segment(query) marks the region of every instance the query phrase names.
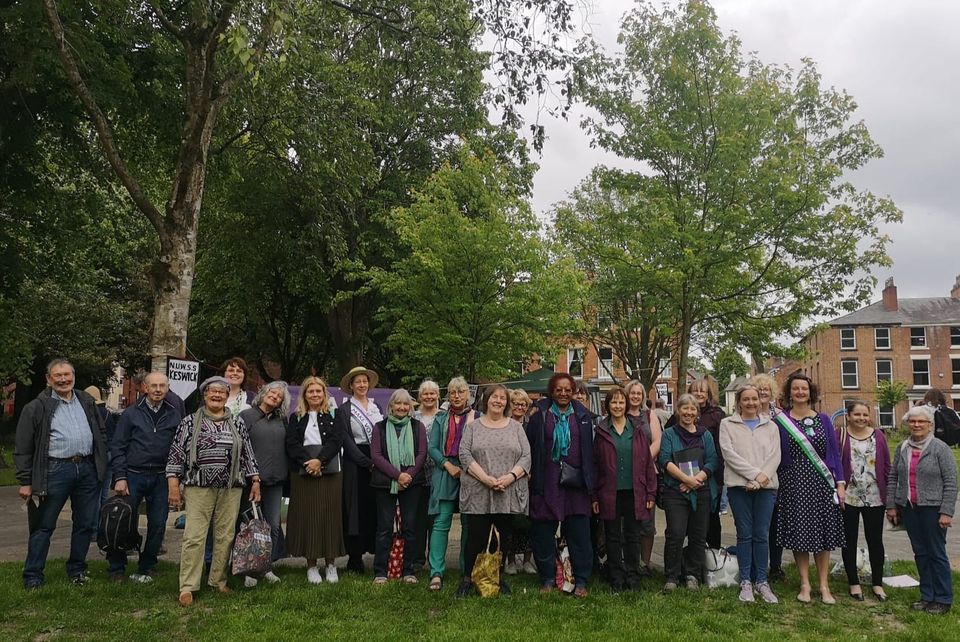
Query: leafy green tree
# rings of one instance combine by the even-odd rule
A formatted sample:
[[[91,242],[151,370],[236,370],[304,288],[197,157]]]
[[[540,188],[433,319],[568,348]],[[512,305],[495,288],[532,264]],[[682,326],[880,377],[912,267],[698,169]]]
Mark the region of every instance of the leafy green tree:
[[[707,2],[691,0],[676,8],[654,9],[645,3],[625,17],[620,38],[624,51],[610,58],[589,42],[584,45],[585,60],[577,87],[584,101],[600,114],[583,122],[597,145],[644,166],[642,171],[597,170],[601,178],[629,197],[635,216],[633,228],[623,229],[635,251],[619,259],[642,274],[658,325],[674,328],[679,362],[684,363],[694,340],[705,345],[721,345],[729,341],[759,353],[777,335],[795,332],[805,319],[855,307],[869,295],[875,282],[870,269],[890,262],[879,224],[901,220],[901,213],[890,200],[856,188],[844,176],[882,154],[862,122],[853,120],[856,104],[847,93],[822,86],[814,63],[806,60],[798,70],[763,64],[751,54],[744,54],[736,37],[723,35]],[[608,244],[614,253],[623,239],[611,238]]]
[[[876,384],[875,393],[878,405],[882,407],[887,407],[894,408],[899,404],[908,400],[907,391],[908,387],[905,382],[897,381],[881,381]]]
[[[722,390],[731,382],[731,375],[736,376],[746,376],[749,372],[749,365],[737,348],[729,345],[719,349],[712,359],[712,374],[717,380]]]
[[[567,261],[554,261],[539,234],[541,228],[524,198],[526,191],[511,178],[511,172],[492,153],[474,154],[465,146],[454,163],[445,164],[416,194],[412,205],[395,210],[387,221],[396,238],[398,257],[389,270],[378,271],[372,283],[384,294],[380,318],[388,321],[392,330],[387,342],[396,350],[395,364],[408,375],[408,383],[429,375],[439,381],[460,374],[472,381],[496,379],[509,373],[518,355],[545,351],[547,339],[569,328],[572,311],[566,306],[576,295],[579,280]]]

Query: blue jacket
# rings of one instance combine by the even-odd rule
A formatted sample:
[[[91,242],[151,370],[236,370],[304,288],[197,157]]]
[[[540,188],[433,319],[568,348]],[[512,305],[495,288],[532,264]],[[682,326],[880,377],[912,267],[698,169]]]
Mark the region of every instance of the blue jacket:
[[[530,491],[532,495],[543,495],[543,468],[545,458],[550,456],[544,449],[545,436],[544,431],[546,414],[553,402],[549,398],[536,401],[537,412],[533,413],[527,424],[526,430],[531,452]],[[591,493],[595,490],[596,480],[595,463],[593,445],[593,418],[590,411],[578,401],[571,400],[579,430],[579,435],[581,458],[581,469],[587,492]]]
[[[182,418],[177,408],[165,399],[161,401],[160,409],[155,413],[148,406],[146,397],[142,397],[137,404],[128,408],[122,413],[110,442],[110,452],[113,483],[127,478],[128,472],[161,473],[165,470],[171,444]]]
[[[663,431],[658,462],[663,473],[663,486],[679,490],[680,482],[673,477],[666,469],[668,463],[673,462],[673,453],[674,453],[685,449],[676,431],[683,429],[675,426]],[[717,473],[720,463],[713,437],[709,430],[704,430],[702,438],[704,453],[704,460],[702,468],[707,471],[711,502],[711,511],[716,504],[719,488],[717,480]],[[685,494],[695,510],[697,506],[697,493],[692,492]]]

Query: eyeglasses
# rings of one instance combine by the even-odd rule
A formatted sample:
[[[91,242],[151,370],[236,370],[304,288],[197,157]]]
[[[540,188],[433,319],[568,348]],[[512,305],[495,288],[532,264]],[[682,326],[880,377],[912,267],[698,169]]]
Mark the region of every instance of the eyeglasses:
[[[930,424],[930,421],[926,419],[909,419],[907,423],[910,425],[919,425]]]

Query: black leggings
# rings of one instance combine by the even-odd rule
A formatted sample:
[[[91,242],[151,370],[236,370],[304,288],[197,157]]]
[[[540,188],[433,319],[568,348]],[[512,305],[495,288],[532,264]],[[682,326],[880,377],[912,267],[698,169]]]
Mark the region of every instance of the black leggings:
[[[464,579],[470,578],[478,555],[485,549],[489,540],[491,525],[495,525],[499,531],[501,543],[509,539],[514,516],[509,514],[466,514],[468,527],[466,541],[464,545]],[[501,578],[505,560],[501,559]]]
[[[843,516],[846,539],[846,545],[842,550],[842,558],[850,585],[859,585],[860,581],[857,569],[857,549],[859,530],[859,520],[862,515],[864,527],[864,534],[868,549],[871,568],[871,580],[872,586],[882,586],[883,569],[885,560],[885,553],[882,538],[885,510],[884,506],[866,507],[856,507],[844,505]]]

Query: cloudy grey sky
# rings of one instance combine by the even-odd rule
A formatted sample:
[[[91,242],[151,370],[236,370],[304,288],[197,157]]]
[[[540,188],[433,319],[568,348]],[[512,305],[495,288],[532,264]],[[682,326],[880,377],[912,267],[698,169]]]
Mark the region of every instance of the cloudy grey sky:
[[[860,105],[856,117],[862,119],[885,155],[850,177],[857,187],[892,197],[904,214],[903,222],[883,230],[893,239],[888,251],[894,260],[894,267],[877,270],[878,286],[873,300],[878,300],[885,278],[894,276],[900,297],[947,296],[960,270],[960,131],[957,116],[960,102],[960,40],[954,32],[960,23],[960,3],[948,0],[712,0],[721,30],[738,32],[745,51],[755,51],[763,62],[798,67],[802,57],[812,58],[817,64],[825,85],[847,90]],[[542,116],[549,138],[542,156],[536,159],[541,167],[534,183],[534,209],[543,216],[588,174],[595,164],[622,165],[616,158],[589,146],[589,140],[577,125],[584,110],[577,108],[566,122]],[[610,51],[615,45],[621,16],[633,6],[632,0],[596,0],[588,21],[592,35]]]

